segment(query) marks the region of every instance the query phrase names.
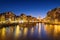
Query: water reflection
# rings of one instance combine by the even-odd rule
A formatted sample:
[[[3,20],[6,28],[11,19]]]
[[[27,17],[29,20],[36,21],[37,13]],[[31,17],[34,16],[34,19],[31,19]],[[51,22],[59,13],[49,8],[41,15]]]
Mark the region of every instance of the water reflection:
[[[23,26],[18,25],[6,27],[1,28],[0,31],[0,40],[8,40],[14,38],[15,39],[16,38],[20,40],[24,40],[22,39],[26,40],[30,39],[31,40],[60,40],[60,25],[54,25],[46,24],[36,23],[38,24],[35,24],[31,25],[33,24],[29,25]]]
[[[54,25],[54,37],[58,39],[60,39],[60,25]]]
[[[32,26],[31,30],[31,34],[32,36],[34,32],[34,28]]]
[[[49,37],[54,39],[55,40],[55,39],[58,40],[60,39],[60,25],[45,25],[45,29],[46,33]]]
[[[20,32],[21,32],[19,28],[19,25],[17,25],[15,29],[15,37],[18,37]]]
[[[22,35],[26,36],[28,31],[28,28],[26,26],[23,31],[25,33]]]
[[[1,39],[4,40],[6,35],[6,29],[3,27],[1,30]]]
[[[41,23],[39,23],[38,26],[38,32],[40,36],[41,34]]]
[[[6,28],[3,27],[2,30],[2,35],[1,33],[2,37],[5,37]]]

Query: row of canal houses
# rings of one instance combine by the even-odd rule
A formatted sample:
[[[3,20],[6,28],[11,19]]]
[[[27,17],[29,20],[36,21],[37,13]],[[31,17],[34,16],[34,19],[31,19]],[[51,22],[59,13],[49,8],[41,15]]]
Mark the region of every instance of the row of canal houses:
[[[12,12],[6,12],[4,13],[0,13],[0,22],[14,22],[12,21],[17,22],[33,22],[38,21],[40,20],[36,18],[29,15],[28,16],[22,13],[22,14],[18,16],[16,15]]]
[[[56,8],[53,9],[48,11],[46,17],[44,18],[43,19],[44,22],[55,23],[59,24],[58,23],[60,24],[60,7]],[[46,22],[46,20],[47,20],[47,21]]]

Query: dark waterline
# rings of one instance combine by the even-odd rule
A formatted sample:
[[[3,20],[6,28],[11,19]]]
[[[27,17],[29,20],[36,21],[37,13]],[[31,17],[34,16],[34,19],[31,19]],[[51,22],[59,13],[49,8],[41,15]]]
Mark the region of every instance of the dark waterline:
[[[0,40],[60,40],[60,28],[59,30],[60,26],[60,25],[50,25],[38,23],[35,24],[37,25],[29,25],[24,27],[19,25],[17,25],[9,27],[4,27],[0,29]]]

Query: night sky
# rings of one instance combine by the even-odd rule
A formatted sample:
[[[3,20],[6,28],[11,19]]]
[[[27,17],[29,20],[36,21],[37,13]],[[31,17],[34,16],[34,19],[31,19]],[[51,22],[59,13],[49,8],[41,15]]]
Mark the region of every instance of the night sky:
[[[16,15],[20,15],[21,13],[25,13],[27,15],[31,15],[35,17],[39,17],[39,16],[43,18],[44,17],[45,17],[48,11],[52,9],[60,6],[60,0],[0,0],[0,13],[5,12],[9,12],[10,11],[16,14]]]

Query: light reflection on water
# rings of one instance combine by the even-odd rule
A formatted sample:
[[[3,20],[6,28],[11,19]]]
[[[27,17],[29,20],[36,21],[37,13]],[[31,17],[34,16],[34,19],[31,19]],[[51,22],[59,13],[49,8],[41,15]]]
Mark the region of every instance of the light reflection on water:
[[[43,39],[50,40],[59,40],[60,38],[60,25],[51,25],[47,24],[49,25],[45,24],[38,23],[34,26],[30,27],[31,26],[27,27],[23,27],[22,25],[22,27],[18,25],[14,26],[4,27],[0,29],[0,40],[8,40],[12,38],[16,39],[15,38],[22,40],[24,39],[25,40],[29,39],[32,40],[36,39],[37,40],[45,40]]]
[[[25,37],[27,35],[28,29],[27,27],[23,29],[25,30],[23,32]]]
[[[15,29],[15,37],[18,37],[20,32],[21,32],[19,29],[19,25],[17,25]]]
[[[4,28],[2,28],[2,35],[1,33],[2,37],[6,37],[5,36],[6,29]]]
[[[34,32],[34,28],[32,26],[31,30],[31,34],[32,36]]]

